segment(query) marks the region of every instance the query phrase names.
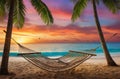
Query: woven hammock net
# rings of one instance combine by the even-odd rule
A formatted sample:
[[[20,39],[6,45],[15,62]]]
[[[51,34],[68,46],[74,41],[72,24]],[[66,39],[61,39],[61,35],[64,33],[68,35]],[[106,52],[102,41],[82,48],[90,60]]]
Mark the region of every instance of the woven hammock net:
[[[17,54],[23,57],[31,63],[36,66],[42,69],[49,71],[55,72],[68,70],[74,68],[85,61],[86,60],[93,56],[94,56],[96,55],[91,53],[95,52],[96,49],[93,49],[79,52],[75,51],[70,51],[65,55],[61,57],[57,58],[50,58],[46,56],[44,56],[41,52],[37,52],[34,50],[33,50],[21,45],[22,44],[17,43],[19,47],[19,53],[21,54]],[[85,52],[87,53],[84,53]]]
[[[79,51],[69,51],[67,54],[63,56],[58,58],[52,59],[41,54],[43,53],[39,52],[38,52],[34,50],[33,50],[22,45],[12,38],[12,39],[19,47],[19,54],[17,54],[23,57],[28,61],[34,65],[42,69],[49,71],[56,72],[69,70],[74,68],[82,63],[93,56],[97,56],[93,53],[95,53],[96,49],[100,47],[101,46],[95,47],[97,48],[81,51],[77,52]],[[108,40],[117,35],[119,33],[117,33],[113,34],[110,38],[106,39]],[[5,31],[4,31],[5,33],[7,32]]]

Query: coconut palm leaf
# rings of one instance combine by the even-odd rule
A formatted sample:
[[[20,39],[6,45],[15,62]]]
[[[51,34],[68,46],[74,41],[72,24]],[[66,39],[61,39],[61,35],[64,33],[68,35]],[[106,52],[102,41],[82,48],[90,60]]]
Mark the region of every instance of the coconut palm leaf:
[[[71,17],[72,21],[75,21],[80,15],[87,5],[87,1],[89,0],[78,0],[75,5],[73,10],[72,19]]]
[[[49,24],[53,23],[53,18],[47,6],[40,0],[31,0],[31,2],[35,9],[37,10],[38,14],[40,14],[41,18],[42,19],[44,23]]]
[[[1,0],[0,3],[0,16],[4,16],[5,12],[5,0]]]
[[[22,28],[25,21],[25,5],[23,4],[23,0],[16,0],[15,3],[14,12],[13,21],[16,27],[18,28]]]
[[[71,2],[75,3],[79,0],[70,0]]]
[[[103,2],[106,6],[111,12],[116,13],[118,8],[117,9],[116,0],[103,0]]]
[[[116,0],[116,4],[118,9],[120,9],[120,0]]]
[[[100,1],[101,0],[96,0],[96,2],[99,6]]]

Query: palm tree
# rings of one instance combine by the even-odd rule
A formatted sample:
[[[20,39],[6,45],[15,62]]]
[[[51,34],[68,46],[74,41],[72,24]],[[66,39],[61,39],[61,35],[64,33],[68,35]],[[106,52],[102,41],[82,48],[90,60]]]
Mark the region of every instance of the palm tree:
[[[9,57],[10,47],[11,41],[12,29],[13,25],[20,29],[21,28],[22,28],[25,21],[25,6],[23,2],[23,0],[1,0],[0,3],[0,16],[4,16],[7,10],[9,12],[8,14],[8,18],[7,29],[6,34],[4,47],[2,59],[0,71],[1,76],[2,75],[7,75],[9,74],[8,69],[8,63]],[[40,15],[44,23],[49,24],[53,23],[53,18],[47,6],[40,0],[30,0],[32,4],[37,11],[39,15]]]
[[[106,44],[103,33],[101,27],[99,20],[98,13],[97,12],[97,8],[96,4],[99,4],[101,0],[91,0],[91,1],[93,5],[94,16],[96,24],[96,25],[100,39],[101,44],[106,58],[108,66],[117,66],[117,65],[112,58],[110,54],[106,45]],[[78,18],[87,5],[88,0],[71,0],[77,3],[75,4],[72,16],[72,18],[71,18],[73,22]],[[109,10],[114,13],[117,11],[118,11],[118,9],[116,5],[116,0],[102,0],[102,1]]]
[[[120,9],[120,0],[116,0],[116,4],[118,9]]]

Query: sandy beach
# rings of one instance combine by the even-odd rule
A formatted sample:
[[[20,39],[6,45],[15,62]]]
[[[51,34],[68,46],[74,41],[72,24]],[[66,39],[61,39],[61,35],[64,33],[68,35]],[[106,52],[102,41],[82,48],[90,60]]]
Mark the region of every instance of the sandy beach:
[[[103,58],[92,58],[86,61],[77,67],[76,67],[74,71],[68,72],[69,71],[65,72],[54,73],[45,71],[37,67],[36,67],[30,63],[28,62],[24,59],[20,57],[10,57],[9,64],[9,72],[13,72],[15,74],[8,76],[1,75],[0,78],[1,79],[120,79],[120,66],[116,67],[108,67],[106,63],[106,60]],[[117,64],[120,65],[120,58],[119,56],[117,57],[113,57]],[[1,61],[1,56],[0,59]]]

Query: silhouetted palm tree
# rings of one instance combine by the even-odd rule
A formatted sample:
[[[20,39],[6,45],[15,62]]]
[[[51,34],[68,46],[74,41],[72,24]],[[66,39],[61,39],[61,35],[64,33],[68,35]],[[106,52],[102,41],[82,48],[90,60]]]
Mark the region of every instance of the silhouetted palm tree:
[[[98,13],[97,12],[97,8],[96,4],[97,4],[101,3],[99,2],[102,1],[109,10],[114,13],[117,11],[118,11],[118,9],[116,5],[116,0],[72,0],[73,1],[77,3],[75,4],[72,16],[72,21],[75,21],[80,15],[87,5],[88,1],[92,1],[91,2],[93,5],[94,16],[96,24],[96,25],[100,39],[103,50],[105,54],[108,66],[117,66],[117,65],[112,58],[110,54],[106,45],[106,44],[103,33],[101,27],[99,20]]]
[[[0,0],[0,16],[4,16],[8,11],[8,21],[6,34],[4,47],[2,59],[0,71],[0,74],[7,75],[9,74],[8,69],[9,51],[10,52],[11,37],[12,33],[13,24],[18,28],[22,28],[25,21],[25,6],[23,2],[23,0]],[[37,11],[44,23],[48,24],[53,23],[53,18],[47,6],[40,0],[30,0],[30,1],[34,7]]]

